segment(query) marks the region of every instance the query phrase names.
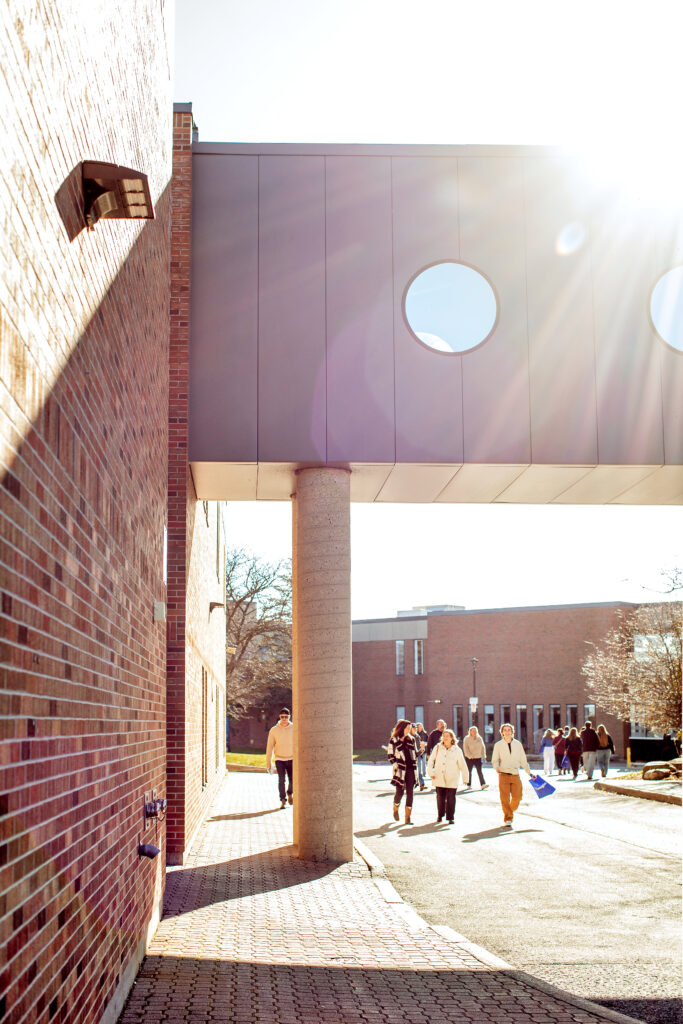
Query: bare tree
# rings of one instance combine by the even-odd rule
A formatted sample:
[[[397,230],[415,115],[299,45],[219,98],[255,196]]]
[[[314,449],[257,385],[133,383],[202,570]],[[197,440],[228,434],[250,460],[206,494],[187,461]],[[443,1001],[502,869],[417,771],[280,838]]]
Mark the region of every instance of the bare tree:
[[[228,716],[235,718],[245,717],[257,707],[270,713],[272,704],[291,701],[291,563],[284,560],[271,565],[244,549],[234,548],[226,552],[226,606],[227,624],[226,647],[226,708]]]
[[[659,732],[678,730],[681,726],[681,646],[683,631],[683,603],[675,601],[648,604],[620,613],[617,625],[609,631],[601,644],[591,644],[592,650],[582,668],[590,698],[610,713],[626,721],[633,721]]]

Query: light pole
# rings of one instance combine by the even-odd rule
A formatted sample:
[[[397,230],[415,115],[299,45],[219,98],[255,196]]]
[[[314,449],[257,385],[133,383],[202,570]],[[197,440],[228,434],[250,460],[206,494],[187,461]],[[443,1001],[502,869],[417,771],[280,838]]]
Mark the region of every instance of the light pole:
[[[476,657],[472,657],[471,660],[473,671],[473,680],[472,684],[473,690],[473,694],[470,700],[471,717],[472,725],[478,729],[478,701],[476,693],[476,675],[478,660]]]

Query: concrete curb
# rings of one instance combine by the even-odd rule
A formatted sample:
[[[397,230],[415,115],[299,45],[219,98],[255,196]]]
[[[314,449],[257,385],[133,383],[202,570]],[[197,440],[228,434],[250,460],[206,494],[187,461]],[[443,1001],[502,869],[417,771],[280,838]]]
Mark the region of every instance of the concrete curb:
[[[264,767],[255,766],[236,763],[238,764],[227,764],[226,769],[227,773],[236,772],[255,772],[266,773],[267,769]]]
[[[581,1010],[617,1024],[645,1024],[642,1020],[628,1016],[575,995],[515,968],[493,954],[464,937],[448,926],[429,925],[411,908],[407,906],[386,876],[386,871],[383,864],[365,844],[354,836],[354,849],[366,865],[382,897],[410,926],[433,930],[443,938],[459,945],[490,970],[502,971],[522,984],[536,989],[550,996]]]
[[[622,795],[683,806],[683,797],[672,793],[664,793],[633,788],[610,782],[598,782],[593,785],[595,789]]]

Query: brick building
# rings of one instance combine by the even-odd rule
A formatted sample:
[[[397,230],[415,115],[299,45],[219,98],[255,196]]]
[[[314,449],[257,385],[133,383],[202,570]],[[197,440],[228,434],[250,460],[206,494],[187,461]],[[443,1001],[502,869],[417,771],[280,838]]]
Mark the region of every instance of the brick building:
[[[160,914],[166,859],[179,863],[224,772],[224,620],[220,504],[197,502],[187,465],[187,328],[189,224],[186,220],[191,113],[176,113],[174,260],[171,256],[172,101],[170,68],[171,6],[152,0],[107,4],[96,1],[79,9],[76,26],[56,4],[16,2],[0,11],[0,95],[3,247],[0,256],[0,591],[0,1017],[7,1022],[115,1022]],[[85,229],[83,161],[105,162],[144,172],[155,213],[154,220],[104,219]],[[153,794],[168,801],[166,817],[146,817],[143,807]],[[138,855],[141,842],[162,850],[153,860]],[[168,593],[165,578],[165,537],[168,541]]]
[[[488,745],[497,739],[501,721],[511,721],[528,751],[536,748],[539,730],[560,725],[582,725],[588,716],[603,721],[613,738],[618,755],[625,755],[625,725],[589,702],[581,670],[587,651],[586,642],[599,642],[614,623],[618,610],[632,606],[618,603],[605,603],[481,610],[425,610],[388,619],[355,621],[353,627],[354,748],[373,748],[385,743],[391,727],[400,716],[423,721],[429,730],[440,717],[461,736],[471,723],[470,698],[476,694],[478,701],[477,724]]]

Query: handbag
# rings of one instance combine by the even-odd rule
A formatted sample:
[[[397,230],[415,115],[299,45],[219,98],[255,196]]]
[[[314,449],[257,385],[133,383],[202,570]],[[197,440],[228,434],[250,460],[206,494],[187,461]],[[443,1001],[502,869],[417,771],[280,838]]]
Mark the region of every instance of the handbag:
[[[539,799],[551,795],[556,791],[554,786],[551,785],[547,780],[543,779],[539,776],[530,776],[530,783]]]
[[[567,754],[565,753],[562,759],[561,764],[561,768],[566,769],[571,769],[571,764]]]

